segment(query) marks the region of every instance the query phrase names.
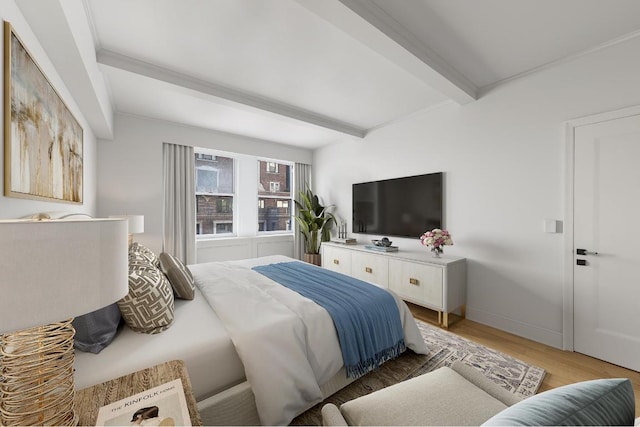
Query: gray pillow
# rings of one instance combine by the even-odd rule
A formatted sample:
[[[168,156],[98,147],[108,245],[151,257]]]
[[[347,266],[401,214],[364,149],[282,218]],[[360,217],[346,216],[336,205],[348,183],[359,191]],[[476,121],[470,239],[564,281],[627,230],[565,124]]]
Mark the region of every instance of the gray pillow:
[[[72,323],[76,331],[74,339],[74,347],[81,351],[95,353],[97,354],[110,344],[117,334],[121,318],[121,314],[117,303],[113,304],[84,315],[76,317]]]
[[[193,277],[190,271],[180,259],[168,253],[164,252],[159,255],[160,268],[167,277],[174,291],[176,297],[181,299],[192,300],[195,294],[195,286]]]
[[[503,426],[529,425],[546,426],[573,425],[633,425],[635,416],[635,400],[633,388],[629,379],[621,378],[585,381],[553,389],[528,398],[500,412],[482,425]]]

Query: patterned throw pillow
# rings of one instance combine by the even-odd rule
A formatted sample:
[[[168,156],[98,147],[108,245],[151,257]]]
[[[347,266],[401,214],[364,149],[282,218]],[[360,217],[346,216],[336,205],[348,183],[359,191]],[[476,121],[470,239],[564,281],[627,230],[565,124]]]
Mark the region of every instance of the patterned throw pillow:
[[[143,269],[145,270],[129,270],[129,293],[117,303],[123,318],[129,327],[137,332],[156,334],[168,329],[174,318],[174,296],[171,286],[163,273],[159,270]]]
[[[192,300],[195,294],[195,286],[193,277],[189,269],[184,265],[180,259],[168,253],[164,252],[159,255],[160,267],[163,273],[167,276],[177,298]]]
[[[140,270],[154,270],[158,268],[158,266],[155,266],[148,256],[143,255],[139,252],[129,252],[128,259],[128,265],[129,271]]]
[[[148,260],[153,266],[158,267],[159,265],[159,260],[155,253],[146,247],[142,245],[137,242],[133,242],[129,248],[129,260],[133,257],[137,259],[141,257]]]

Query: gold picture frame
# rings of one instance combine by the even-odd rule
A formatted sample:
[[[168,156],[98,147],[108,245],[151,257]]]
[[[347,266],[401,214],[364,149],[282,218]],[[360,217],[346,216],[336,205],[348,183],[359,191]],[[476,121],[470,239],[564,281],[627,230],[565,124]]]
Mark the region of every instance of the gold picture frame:
[[[9,22],[4,22],[4,196],[79,204],[83,204],[83,129],[15,32]]]

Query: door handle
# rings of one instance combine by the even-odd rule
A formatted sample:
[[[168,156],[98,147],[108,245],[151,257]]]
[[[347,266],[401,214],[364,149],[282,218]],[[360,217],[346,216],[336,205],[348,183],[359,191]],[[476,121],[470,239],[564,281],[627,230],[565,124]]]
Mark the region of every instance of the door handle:
[[[598,252],[592,252],[585,249],[576,249],[576,254],[579,255],[598,255]]]

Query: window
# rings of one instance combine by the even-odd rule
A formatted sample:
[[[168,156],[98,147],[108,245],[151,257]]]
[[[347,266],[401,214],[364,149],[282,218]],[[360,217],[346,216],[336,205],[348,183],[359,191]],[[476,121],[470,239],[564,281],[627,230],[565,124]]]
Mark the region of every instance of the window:
[[[232,222],[225,222],[216,221],[214,224],[215,234],[219,234],[230,233],[233,233]]]
[[[278,173],[278,168],[279,164],[274,162],[266,162],[266,172],[271,173]]]
[[[292,179],[291,172],[291,165],[280,163],[264,161],[258,160],[258,167],[259,172],[258,193],[258,230],[262,232],[279,231],[291,231],[291,223],[292,219],[291,212],[292,200],[291,185]]]
[[[196,159],[198,160],[202,160],[215,161],[217,157],[211,154],[200,153],[196,153]]]
[[[196,180],[196,235],[211,235],[224,234],[228,235],[234,233],[233,222],[233,206],[235,193],[234,176],[234,159],[229,157],[217,156],[209,153],[196,151],[195,156]]]
[[[213,193],[217,192],[218,184],[218,180],[219,170],[206,166],[196,167],[196,192],[203,193]]]
[[[294,168],[291,162],[268,159],[261,159],[255,156],[238,153],[232,153],[196,147],[195,152],[196,221],[195,234],[200,239],[231,236],[249,236],[265,233],[292,234],[294,204],[292,189]]]
[[[223,197],[216,199],[217,208],[217,212],[220,213],[231,213],[233,212],[232,207],[232,199],[228,198],[221,198]]]

